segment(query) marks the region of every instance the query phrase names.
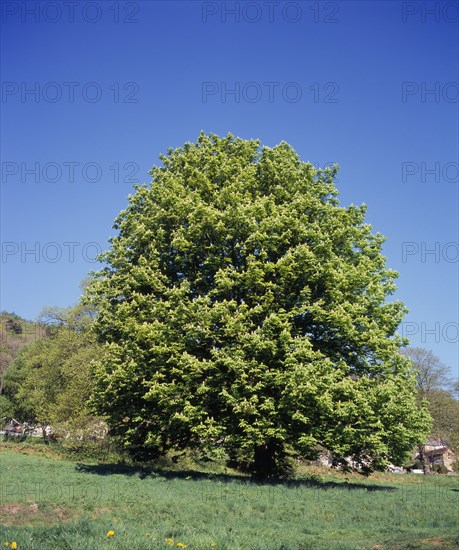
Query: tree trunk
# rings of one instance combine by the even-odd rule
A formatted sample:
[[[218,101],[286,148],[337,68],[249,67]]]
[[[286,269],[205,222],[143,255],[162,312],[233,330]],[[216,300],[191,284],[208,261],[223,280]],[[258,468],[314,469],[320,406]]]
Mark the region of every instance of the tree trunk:
[[[428,475],[432,472],[430,472],[430,467],[427,459],[425,455],[425,447],[424,445],[420,445],[418,449],[419,451],[419,458],[422,465],[422,467],[424,475]]]
[[[253,466],[254,474],[258,477],[264,478],[272,476],[276,471],[276,466],[275,453],[276,449],[274,444],[271,441],[270,443],[257,446],[255,449],[254,458],[254,464]]]

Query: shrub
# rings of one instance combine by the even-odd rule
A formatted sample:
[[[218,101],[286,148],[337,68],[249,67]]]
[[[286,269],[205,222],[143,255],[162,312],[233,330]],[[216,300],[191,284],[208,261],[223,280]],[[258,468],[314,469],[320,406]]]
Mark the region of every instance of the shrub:
[[[440,474],[447,474],[449,470],[448,470],[444,464],[440,464],[438,465],[434,465],[432,468],[433,471]]]
[[[3,429],[4,419],[8,419],[14,416],[14,412],[15,408],[13,403],[6,397],[0,395],[0,419],[2,423],[2,427]]]

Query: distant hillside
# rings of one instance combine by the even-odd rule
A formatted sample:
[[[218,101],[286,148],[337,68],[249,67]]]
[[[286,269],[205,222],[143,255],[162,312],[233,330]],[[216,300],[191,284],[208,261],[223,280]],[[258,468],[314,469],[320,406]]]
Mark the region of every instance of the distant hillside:
[[[15,348],[19,348],[23,345],[31,342],[45,335],[44,327],[35,322],[24,319],[13,312],[2,311],[0,314],[0,343],[3,344],[11,345]]]

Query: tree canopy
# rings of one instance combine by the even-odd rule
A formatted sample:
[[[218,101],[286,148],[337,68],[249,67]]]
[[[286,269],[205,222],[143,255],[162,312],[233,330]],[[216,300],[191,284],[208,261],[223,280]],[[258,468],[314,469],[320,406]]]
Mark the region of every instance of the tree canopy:
[[[403,355],[411,360],[416,378],[416,386],[421,400],[427,397],[431,391],[445,389],[451,386],[452,382],[450,377],[451,369],[440,361],[438,357],[434,355],[431,351],[424,348],[416,347],[409,347],[402,350]]]
[[[429,430],[429,413],[416,405],[415,380],[408,360],[397,351],[404,341],[395,332],[406,310],[401,302],[385,300],[395,289],[396,273],[386,267],[381,248],[384,238],[365,223],[365,206],[340,207],[334,180],[338,168],[317,169],[302,160],[285,141],[272,148],[260,146],[260,141],[201,134],[197,140],[160,156],[163,165],[152,168],[150,186],[137,186],[126,209],[116,218],[110,249],[100,258],[106,263],[87,288],[87,297],[97,305],[96,331],[105,351],[93,368],[94,387],[92,401],[97,413],[107,417],[112,433],[120,437],[134,456],[153,456],[172,448],[221,446],[232,460],[259,475],[273,475],[284,469],[287,454],[310,456],[324,448],[341,458],[350,456],[370,469],[383,468],[389,460],[398,463]]]

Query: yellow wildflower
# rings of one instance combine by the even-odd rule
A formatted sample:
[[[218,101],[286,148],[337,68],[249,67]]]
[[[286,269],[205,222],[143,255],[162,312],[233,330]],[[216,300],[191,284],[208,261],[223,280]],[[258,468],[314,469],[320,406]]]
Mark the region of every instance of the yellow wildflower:
[[[180,542],[176,544],[177,547],[182,548],[186,548],[187,546],[183,543]]]
[[[115,531],[113,530],[109,530],[107,533],[107,537],[113,537],[115,535]]]
[[[17,544],[14,540],[11,544],[11,548],[13,549],[17,549]]]
[[[167,538],[166,540],[166,544],[171,545],[175,544],[174,543],[174,540],[171,538]]]

